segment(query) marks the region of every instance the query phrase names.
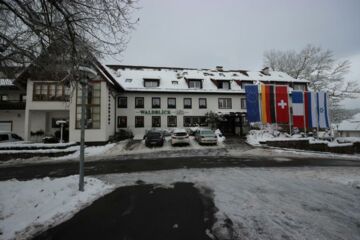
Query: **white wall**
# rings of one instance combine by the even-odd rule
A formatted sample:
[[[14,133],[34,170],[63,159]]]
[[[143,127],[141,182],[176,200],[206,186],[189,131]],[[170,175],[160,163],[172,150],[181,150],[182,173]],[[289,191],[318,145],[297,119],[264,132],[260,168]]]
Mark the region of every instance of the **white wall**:
[[[159,116],[157,115],[149,115],[140,113],[141,110],[152,110],[152,97],[161,97],[161,110],[170,110],[171,114],[169,115],[177,115],[177,127],[183,127],[183,116],[203,116],[209,111],[225,113],[236,112],[245,112],[247,109],[241,109],[241,99],[246,97],[242,94],[203,94],[161,93],[135,93],[125,92],[117,97],[127,97],[127,108],[118,108],[117,103],[116,104],[116,116],[127,116],[127,128],[132,130],[135,136],[140,136],[144,135],[146,129],[152,129],[152,116]],[[218,98],[232,98],[232,109],[218,109]],[[135,128],[135,116],[144,116],[144,128]],[[144,108],[138,109],[135,108],[135,97],[144,97]],[[176,98],[176,109],[168,109],[167,100],[169,97]],[[183,98],[192,98],[192,109],[184,109]],[[199,98],[207,98],[207,109],[199,109]],[[169,114],[161,115],[161,128],[167,128],[167,117]],[[179,110],[182,110],[184,113],[180,115]]]
[[[0,110],[0,121],[11,121],[12,123],[12,132],[13,132],[24,138],[24,133],[25,111],[23,110]]]
[[[341,137],[360,137],[360,131],[339,131],[340,138]]]

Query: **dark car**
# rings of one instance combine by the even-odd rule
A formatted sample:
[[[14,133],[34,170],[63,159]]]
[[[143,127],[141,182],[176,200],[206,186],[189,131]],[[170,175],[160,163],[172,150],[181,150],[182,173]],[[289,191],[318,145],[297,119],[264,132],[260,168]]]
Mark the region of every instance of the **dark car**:
[[[165,139],[165,137],[163,131],[155,130],[151,130],[147,132],[145,136],[145,144],[147,147],[156,146],[163,146]]]

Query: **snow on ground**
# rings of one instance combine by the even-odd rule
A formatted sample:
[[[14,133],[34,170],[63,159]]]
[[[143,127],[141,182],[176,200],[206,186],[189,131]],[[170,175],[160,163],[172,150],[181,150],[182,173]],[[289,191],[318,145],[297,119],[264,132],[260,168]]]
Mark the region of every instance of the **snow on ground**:
[[[114,143],[110,143],[105,145],[99,146],[90,146],[85,148],[85,156],[95,156],[103,154],[107,152],[117,144]],[[79,158],[80,154],[80,146],[76,146],[75,148],[76,150],[77,151],[72,154],[60,157],[56,157],[53,159],[58,160],[63,160],[70,159]]]
[[[31,147],[55,147],[66,146],[70,146],[75,144],[75,142],[61,143],[38,143],[22,141],[16,141],[14,142],[4,142],[0,143],[0,148],[3,147],[9,147],[7,146],[15,147],[15,146],[20,148]]]
[[[0,233],[1,231],[0,239],[24,239],[31,238],[32,234],[64,221],[70,218],[77,212],[91,203],[98,198],[109,192],[113,189],[112,185],[106,184],[100,180],[90,177],[85,178],[86,183],[84,192],[78,192],[78,176],[69,176],[69,177],[53,179],[46,178],[27,181],[22,181],[12,180],[0,182]]]
[[[317,139],[313,137],[304,137],[299,134],[290,135],[286,133],[282,133],[273,129],[274,128],[270,126],[268,126],[263,129],[259,130],[251,130],[247,136],[247,143],[253,146],[261,146],[261,142],[264,142],[274,140],[278,141],[299,140],[309,140],[309,143],[312,144],[324,143],[331,147],[351,146],[353,142],[360,141],[360,138],[348,137],[350,138],[341,137],[343,138],[336,138],[331,142],[325,140]]]
[[[216,214],[217,220],[212,231],[221,239],[322,239],[326,240],[339,239],[360,239],[360,191],[357,187],[357,183],[360,179],[359,173],[360,168],[320,167],[314,168],[251,168],[203,169],[190,169],[124,174],[116,174],[97,176],[102,180],[118,186],[133,185],[138,179],[150,184],[161,184],[169,187],[173,183],[178,181],[189,182],[194,182],[199,189],[213,189],[214,201],[218,210]],[[231,219],[233,231],[225,226],[224,222],[227,218]]]

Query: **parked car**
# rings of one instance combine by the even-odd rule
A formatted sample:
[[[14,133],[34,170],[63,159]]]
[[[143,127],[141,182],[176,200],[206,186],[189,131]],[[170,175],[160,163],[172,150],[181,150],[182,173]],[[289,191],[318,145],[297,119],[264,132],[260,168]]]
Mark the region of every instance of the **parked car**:
[[[217,137],[215,133],[210,129],[198,129],[195,133],[195,140],[198,141],[199,144],[217,144]]]
[[[145,145],[149,147],[154,146],[163,146],[165,139],[164,132],[159,130],[150,130],[146,133],[145,138]]]
[[[171,143],[172,145],[183,144],[187,144],[187,146],[190,142],[189,139],[189,135],[185,129],[175,129],[172,134],[171,137]]]
[[[19,136],[16,134],[9,132],[0,132],[0,140],[1,144],[3,142],[10,142],[23,141],[23,138]]]

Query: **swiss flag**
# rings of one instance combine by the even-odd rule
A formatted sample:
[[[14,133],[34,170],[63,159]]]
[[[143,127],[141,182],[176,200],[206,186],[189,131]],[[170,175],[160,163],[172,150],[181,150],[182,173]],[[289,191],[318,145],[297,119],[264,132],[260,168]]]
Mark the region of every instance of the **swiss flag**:
[[[276,115],[276,122],[279,123],[289,123],[289,113],[288,94],[288,87],[286,86],[276,86],[275,89],[275,95]]]

